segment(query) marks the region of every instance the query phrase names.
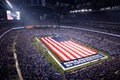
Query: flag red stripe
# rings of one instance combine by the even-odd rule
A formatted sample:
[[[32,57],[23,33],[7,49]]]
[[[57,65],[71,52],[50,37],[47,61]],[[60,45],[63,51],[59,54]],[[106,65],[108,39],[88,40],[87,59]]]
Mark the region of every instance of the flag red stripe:
[[[63,61],[65,61],[70,60],[68,58],[63,55],[60,51],[56,50],[56,48],[47,42],[44,38],[40,38],[40,39],[48,48],[54,52],[54,54],[58,56],[60,60],[61,59]]]
[[[68,42],[64,43],[66,42],[61,42],[61,44],[62,44],[71,50],[78,54],[81,58],[86,56],[88,55],[86,55],[82,52],[78,50],[72,46],[68,45],[69,44],[65,44]]]
[[[68,44],[71,44],[83,50],[88,53],[92,54],[96,54],[96,52],[94,52],[85,47],[81,46],[81,45],[71,41],[67,41],[70,43]]]
[[[72,60],[70,59],[76,59],[66,51],[61,47],[51,41],[50,39],[46,38],[45,38],[49,43],[53,45],[60,51],[64,54],[64,57],[65,55],[68,59]]]
[[[68,52],[74,57],[77,59],[78,58],[80,58],[80,56],[76,53],[71,50],[60,43],[56,41],[49,37],[50,40],[57,44],[61,47]]]
[[[80,44],[75,43],[77,42],[71,41],[58,42],[50,37],[45,37],[47,38],[40,38],[41,41],[52,51],[53,51],[53,53],[57,56],[58,56],[61,61],[67,61],[80,58],[89,56],[90,55],[97,54],[98,52],[94,50],[92,50],[92,49],[87,47]]]
[[[97,53],[97,51],[87,47],[80,44],[77,44],[77,43],[73,41],[69,41],[69,42],[74,43],[88,51],[93,53]]]
[[[76,46],[75,45],[68,42],[65,42],[66,44],[74,48],[80,52],[83,53],[82,56],[83,54],[87,56],[89,55],[92,55],[92,53],[90,53]]]

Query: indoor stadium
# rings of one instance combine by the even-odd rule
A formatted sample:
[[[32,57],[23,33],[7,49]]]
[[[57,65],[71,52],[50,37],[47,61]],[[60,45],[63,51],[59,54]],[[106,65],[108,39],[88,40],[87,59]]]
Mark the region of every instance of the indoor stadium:
[[[0,0],[0,80],[120,80],[120,0]]]

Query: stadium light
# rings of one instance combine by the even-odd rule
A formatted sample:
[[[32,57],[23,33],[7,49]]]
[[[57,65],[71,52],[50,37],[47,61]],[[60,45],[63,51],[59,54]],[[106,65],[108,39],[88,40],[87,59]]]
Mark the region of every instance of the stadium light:
[[[78,12],[81,12],[81,10],[78,10]]]
[[[92,9],[87,10],[90,11],[92,11]]]
[[[76,13],[79,11],[75,10]]]
[[[108,7],[107,6],[106,10],[110,10],[112,8]]]
[[[13,8],[12,4],[7,0],[6,1],[6,3],[12,8]]]
[[[86,10],[82,9],[81,12],[84,12]]]
[[[83,10],[86,12],[89,10],[85,9]]]
[[[70,11],[70,13],[73,13],[73,11]]]

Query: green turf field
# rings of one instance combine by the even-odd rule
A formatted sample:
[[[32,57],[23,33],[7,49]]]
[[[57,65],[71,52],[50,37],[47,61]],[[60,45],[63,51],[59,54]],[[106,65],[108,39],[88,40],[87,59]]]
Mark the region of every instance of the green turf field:
[[[33,44],[35,48],[51,65],[52,63],[52,65],[54,68],[55,69],[59,72],[63,74],[65,71],[70,72],[83,68],[96,64],[104,61],[109,59],[111,56],[108,54],[101,51],[97,50],[99,53],[104,55],[105,57],[106,55],[106,58],[96,61],[88,63],[89,64],[86,64],[76,67],[66,70],[62,70],[64,69],[57,63],[62,61],[48,48],[47,49],[47,45],[46,47],[36,36],[33,40]],[[91,48],[93,49],[95,48],[90,47],[90,46],[85,44],[86,46]],[[56,62],[57,59],[58,62]]]

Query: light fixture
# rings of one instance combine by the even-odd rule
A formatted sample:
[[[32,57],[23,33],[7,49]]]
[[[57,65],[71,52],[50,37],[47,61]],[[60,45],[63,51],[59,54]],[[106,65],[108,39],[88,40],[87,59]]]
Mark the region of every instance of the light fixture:
[[[13,8],[12,4],[7,0],[6,1],[6,3],[12,8]]]

